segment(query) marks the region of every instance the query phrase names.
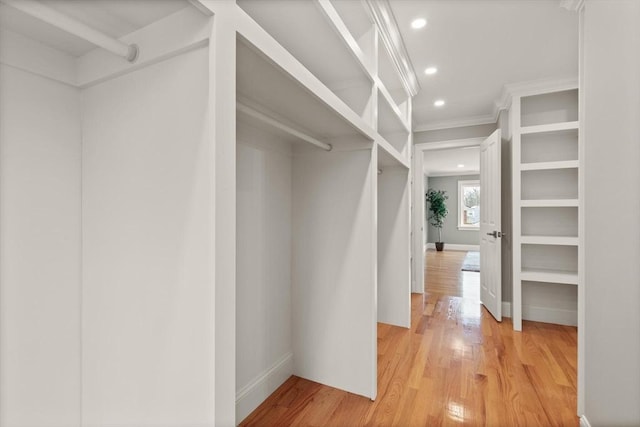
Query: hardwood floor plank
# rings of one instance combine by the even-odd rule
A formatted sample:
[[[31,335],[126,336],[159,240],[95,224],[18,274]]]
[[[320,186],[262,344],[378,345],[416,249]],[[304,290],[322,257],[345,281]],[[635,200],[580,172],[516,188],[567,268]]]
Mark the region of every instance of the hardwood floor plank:
[[[241,426],[323,426],[346,427],[369,426],[450,426],[457,425],[501,427],[522,426],[578,426],[576,403],[577,328],[524,321],[522,332],[514,332],[510,318],[498,323],[479,303],[479,273],[461,272],[465,252],[450,251],[439,253],[429,251],[427,255],[425,295],[412,294],[412,328],[406,329],[383,324],[378,324],[378,397],[375,401],[292,376],[243,422]]]

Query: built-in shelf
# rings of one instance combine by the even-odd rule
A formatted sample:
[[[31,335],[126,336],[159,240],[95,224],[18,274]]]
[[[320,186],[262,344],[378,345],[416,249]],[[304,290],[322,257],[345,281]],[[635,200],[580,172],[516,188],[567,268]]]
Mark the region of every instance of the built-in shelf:
[[[378,86],[379,93],[383,98],[387,107],[388,105],[389,112],[394,114],[397,119],[397,123],[402,127],[405,132],[411,132],[408,124],[406,121],[402,112],[395,102],[395,101],[385,86]]]
[[[564,122],[548,124],[522,127],[520,129],[520,134],[524,135],[527,134],[544,133],[564,131],[571,130],[579,128],[579,121],[572,121],[570,122]]]
[[[577,246],[579,242],[578,237],[554,236],[521,236],[520,240],[521,244],[544,245],[556,245],[573,246]]]
[[[407,169],[411,168],[410,167],[410,161],[406,159],[389,143],[385,140],[379,140],[377,146],[378,144],[378,165],[388,167],[403,167]]]
[[[548,199],[544,200],[521,200],[520,204],[522,208],[523,207],[578,207],[578,199]]]
[[[568,161],[559,161],[545,162],[523,163],[519,166],[522,171],[537,170],[543,170],[564,169],[579,168],[579,160],[570,160]]]
[[[549,283],[553,283],[577,285],[578,283],[578,276],[577,272],[535,269],[523,269],[520,276],[522,281],[528,281]]]

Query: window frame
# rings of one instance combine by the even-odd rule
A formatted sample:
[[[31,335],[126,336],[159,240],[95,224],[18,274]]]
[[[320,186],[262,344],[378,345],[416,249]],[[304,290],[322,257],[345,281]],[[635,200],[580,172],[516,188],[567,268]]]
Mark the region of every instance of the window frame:
[[[464,194],[463,187],[476,186],[480,188],[480,179],[475,180],[458,180],[457,215],[457,226],[458,230],[471,231],[479,231],[480,227],[480,222],[476,225],[469,225],[463,224],[462,219],[462,215],[463,211],[462,207],[464,203],[463,202],[463,196]]]

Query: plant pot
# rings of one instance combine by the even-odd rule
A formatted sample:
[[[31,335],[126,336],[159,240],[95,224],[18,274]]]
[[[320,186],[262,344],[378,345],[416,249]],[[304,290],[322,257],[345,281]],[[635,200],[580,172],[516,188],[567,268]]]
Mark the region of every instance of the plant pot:
[[[444,242],[435,242],[435,246],[437,251],[443,251],[444,247]]]

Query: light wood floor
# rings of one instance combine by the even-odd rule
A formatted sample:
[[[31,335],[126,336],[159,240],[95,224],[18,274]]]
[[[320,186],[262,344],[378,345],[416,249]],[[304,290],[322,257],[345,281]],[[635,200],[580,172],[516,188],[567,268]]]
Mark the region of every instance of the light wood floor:
[[[478,303],[479,274],[460,271],[465,252],[431,252],[427,254],[426,294],[412,294],[412,326],[410,330],[383,324],[378,324],[378,397],[375,401],[296,377],[291,377],[240,425],[245,426],[430,426],[466,425],[506,427],[517,426],[579,426],[576,415],[576,328],[525,321],[521,334],[514,332],[509,318],[499,324]]]

